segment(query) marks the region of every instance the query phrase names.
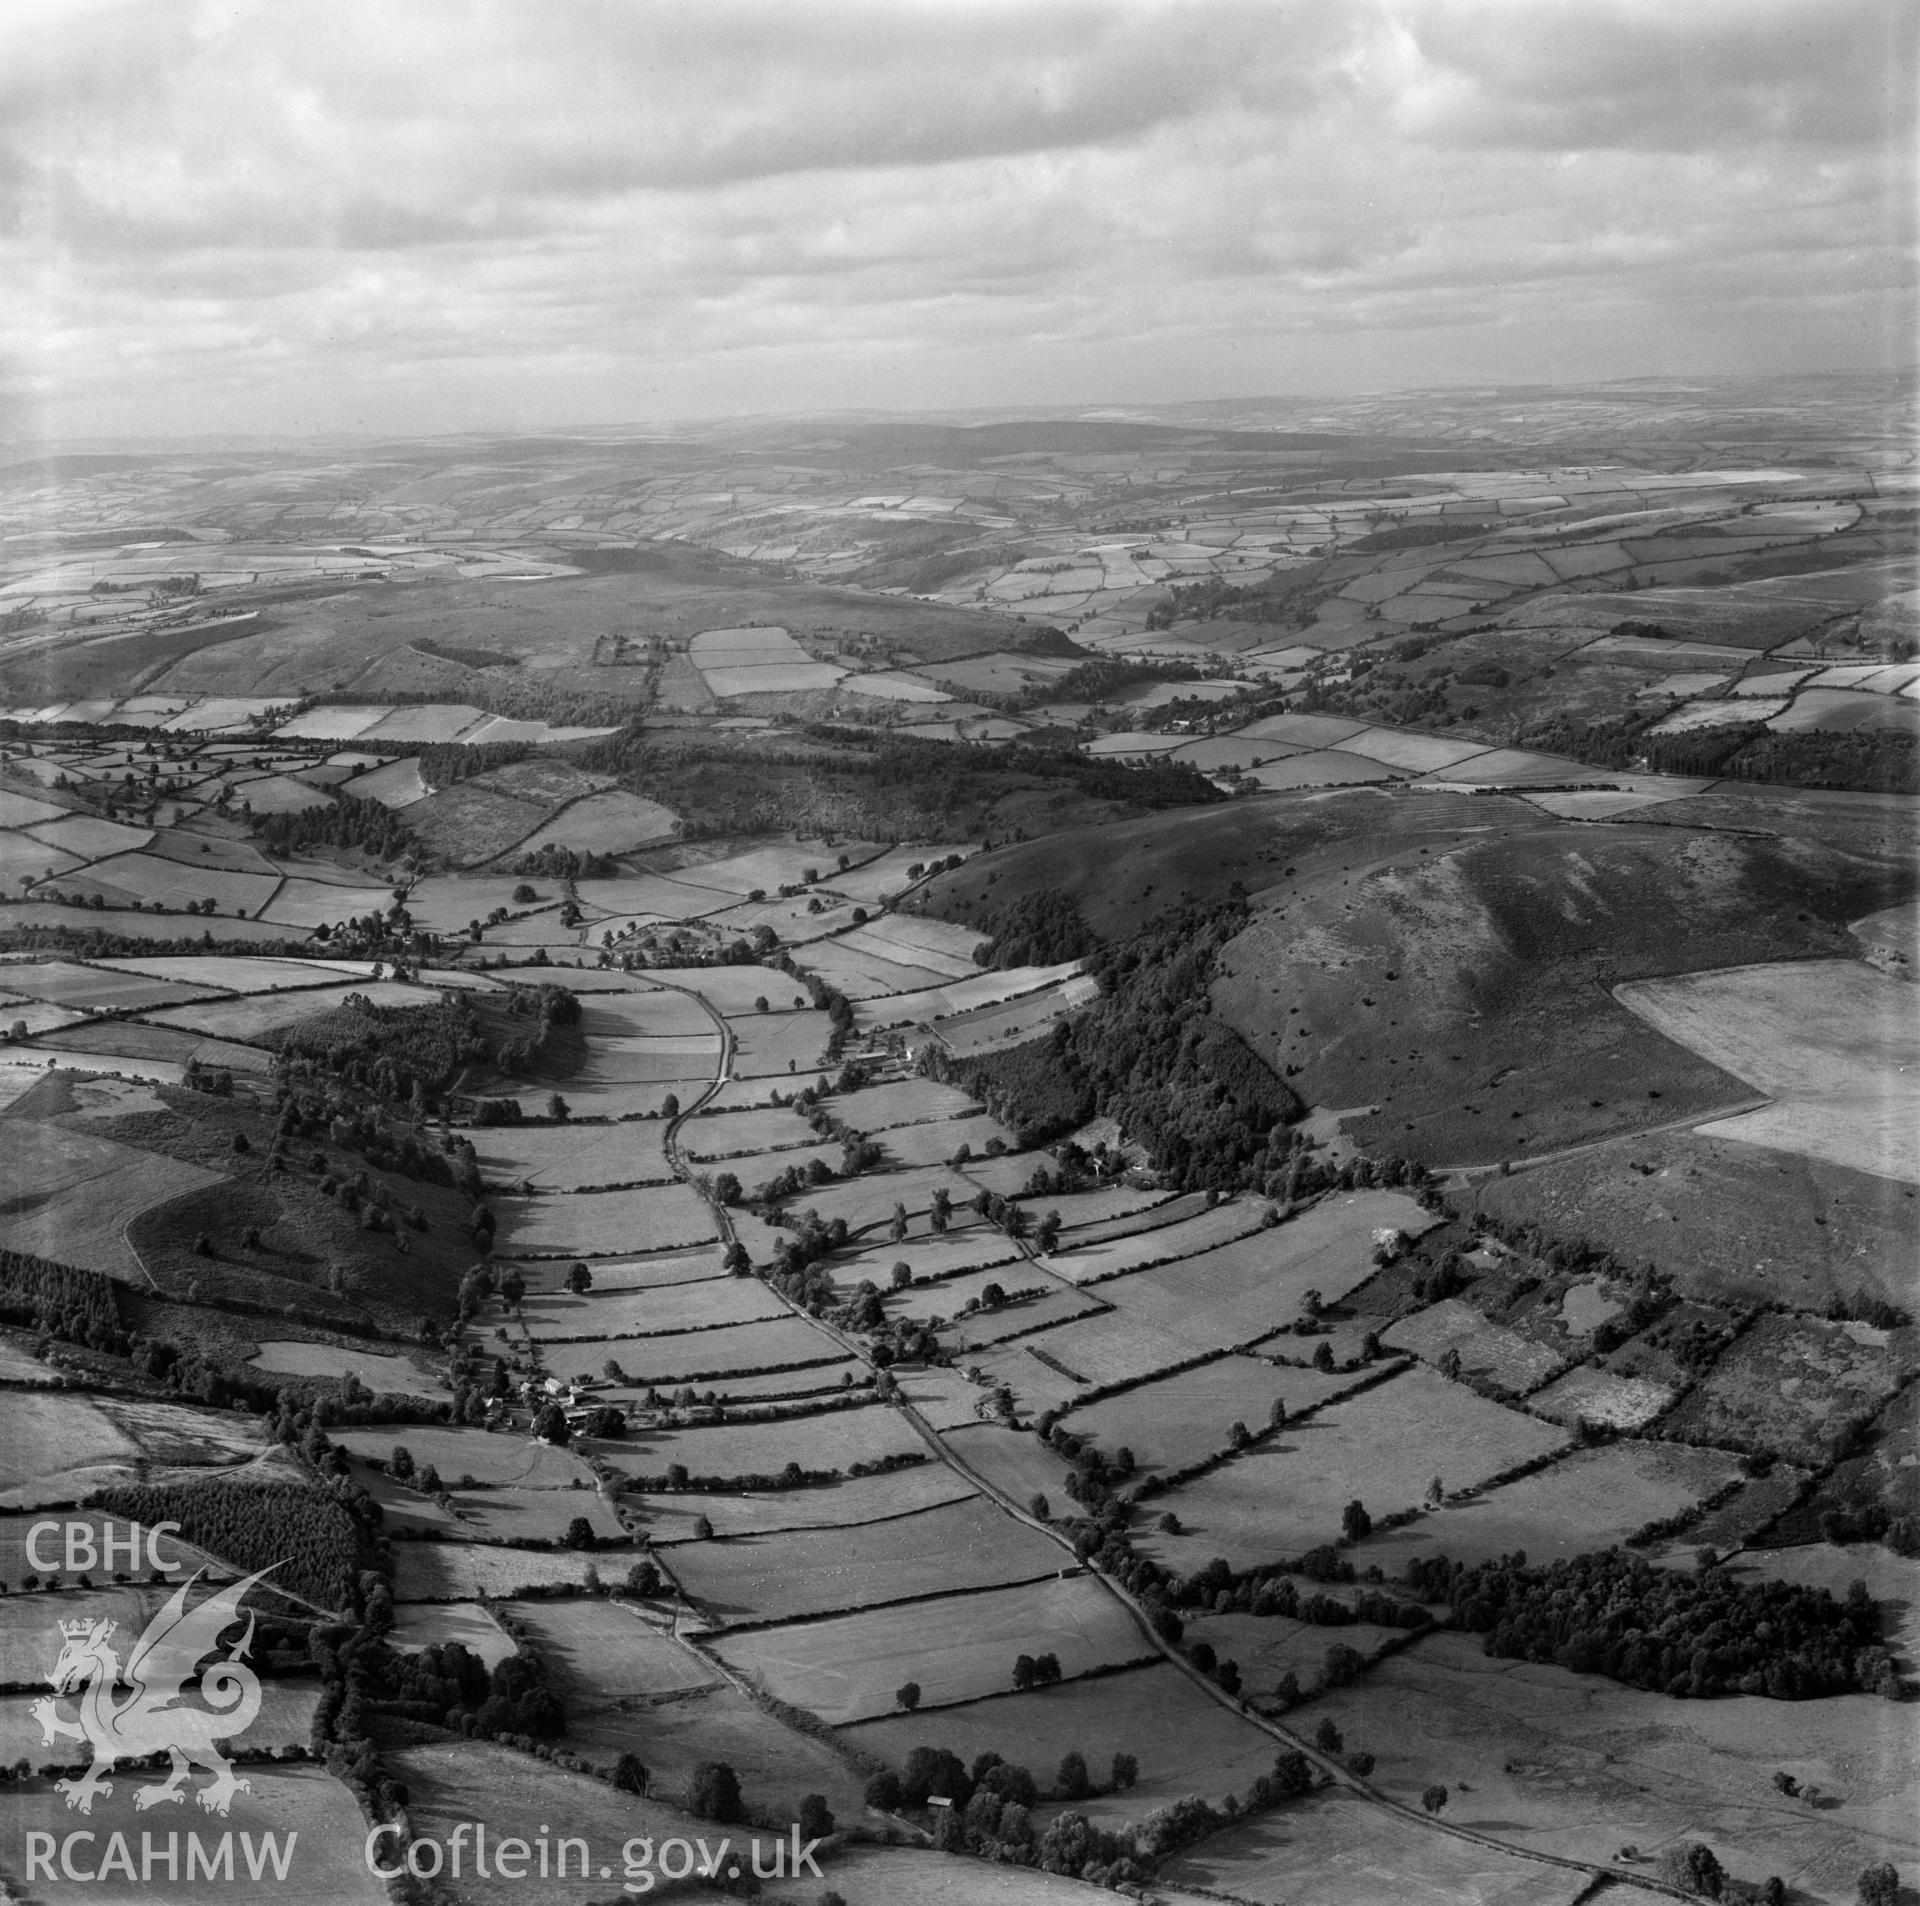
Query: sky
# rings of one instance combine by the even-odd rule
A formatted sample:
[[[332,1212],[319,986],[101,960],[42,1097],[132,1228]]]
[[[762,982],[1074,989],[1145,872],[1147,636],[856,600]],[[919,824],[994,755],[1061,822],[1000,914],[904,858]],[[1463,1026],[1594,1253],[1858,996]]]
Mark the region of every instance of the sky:
[[[1914,362],[1915,100],[1920,7],[1896,0],[411,0],[9,0],[0,10],[0,437],[16,443],[136,434],[443,432],[822,410],[1153,403],[1474,383],[1893,368]]]

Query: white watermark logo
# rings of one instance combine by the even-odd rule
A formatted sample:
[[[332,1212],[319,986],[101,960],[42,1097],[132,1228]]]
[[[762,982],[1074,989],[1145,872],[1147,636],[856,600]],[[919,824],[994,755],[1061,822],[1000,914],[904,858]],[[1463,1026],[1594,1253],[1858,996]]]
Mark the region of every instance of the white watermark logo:
[[[444,1840],[416,1837],[402,1852],[383,1843],[404,1837],[400,1823],[389,1822],[371,1829],[364,1846],[368,1872],[385,1881],[409,1874],[418,1879],[477,1877],[516,1880],[531,1878],[536,1864],[539,1878],[589,1878],[596,1869],[588,1842],[579,1836],[551,1839],[544,1823],[533,1842],[515,1836],[490,1840],[485,1825],[461,1824]],[[623,1891],[636,1895],[649,1893],[661,1878],[676,1882],[697,1874],[705,1880],[740,1879],[749,1868],[758,1879],[825,1877],[813,1855],[821,1840],[802,1841],[797,1823],[791,1827],[791,1859],[787,1840],[754,1838],[738,1849],[731,1840],[668,1838],[657,1843],[650,1837],[629,1838],[620,1849]],[[597,1869],[599,1879],[612,1879],[615,1869],[602,1863]]]
[[[112,1642],[117,1624],[110,1619],[60,1621],[61,1651],[48,1678],[54,1698],[41,1697],[31,1705],[47,1746],[66,1739],[90,1745],[94,1760],[81,1777],[55,1783],[70,1809],[90,1815],[96,1798],[112,1793],[112,1783],[103,1778],[119,1761],[165,1752],[172,1762],[168,1778],[135,1790],[134,1807],[143,1812],[162,1803],[184,1803],[183,1785],[195,1765],[214,1777],[195,1794],[201,1808],[225,1817],[236,1793],[252,1791],[215,1744],[242,1734],[258,1715],[262,1699],[258,1677],[245,1660],[254,1636],[254,1615],[247,1612],[245,1634],[200,1675],[197,1692],[206,1706],[182,1704],[198,1665],[241,1618],[241,1601],[270,1568],[188,1606],[188,1596],[204,1571],[197,1571],[180,1586],[135,1642],[124,1667]],[[56,1703],[71,1695],[78,1717],[65,1718]]]

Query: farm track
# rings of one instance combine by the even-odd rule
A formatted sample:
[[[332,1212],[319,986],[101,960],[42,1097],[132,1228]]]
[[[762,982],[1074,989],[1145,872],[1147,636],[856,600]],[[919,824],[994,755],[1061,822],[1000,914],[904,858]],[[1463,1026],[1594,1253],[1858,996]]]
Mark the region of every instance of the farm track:
[[[1094,1564],[1082,1562],[1065,1536],[1050,1524],[1041,1522],[959,1457],[912,1405],[896,1398],[895,1406],[936,1458],[1014,1520],[1046,1537],[1065,1553],[1071,1567],[1094,1579],[1122,1607],[1153,1648],[1217,1705],[1263,1731],[1284,1749],[1300,1753],[1336,1785],[1416,1826],[1467,1843],[1562,1870],[1586,1874],[1596,1885],[1611,1882],[1682,1900],[1693,1896],[1656,1878],[1522,1847],[1436,1818],[1387,1795],[1277,1722],[1230,1696],[1159,1635],[1132,1594]],[[680,1127],[725,1084],[733,1045],[725,1020],[704,1000],[699,1001],[719,1028],[723,1042],[718,1074],[696,1103],[676,1117],[665,1136],[664,1153],[679,1177],[691,1184],[695,1176],[677,1144]],[[792,1313],[833,1340],[848,1357],[867,1361],[860,1342],[777,1293]],[[727,1209],[709,1198],[724,1244],[734,1243],[736,1235]],[[679,1599],[672,1633],[707,1659],[706,1651],[678,1631],[686,1593],[675,1577]],[[759,1706],[758,1693],[728,1673],[728,1679]],[[1017,1239],[1022,1256],[1032,1262],[1034,1254],[1027,1240]]]
[[[1610,1144],[1644,1139],[1775,1106],[1776,1100],[1763,1094],[1695,1111],[1683,1116],[1604,1135],[1533,1157],[1505,1161],[1510,1167],[1509,1175],[1518,1176],[1530,1170],[1587,1154]],[[1499,1162],[1479,1165],[1440,1164],[1430,1167],[1437,1176],[1454,1179],[1464,1186],[1501,1173]]]

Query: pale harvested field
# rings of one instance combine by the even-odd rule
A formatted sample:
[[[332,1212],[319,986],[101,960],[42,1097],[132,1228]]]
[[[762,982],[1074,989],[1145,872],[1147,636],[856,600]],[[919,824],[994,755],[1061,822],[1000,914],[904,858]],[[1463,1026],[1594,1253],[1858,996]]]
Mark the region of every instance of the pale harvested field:
[[[1920,1025],[1904,983],[1856,961],[1813,961],[1733,968],[1672,979],[1634,982],[1615,988],[1615,997],[1655,1028],[1724,1070],[1782,1102],[1773,1108],[1707,1124],[1701,1131],[1865,1169],[1881,1176],[1920,1183]]]
[[[688,1492],[626,1497],[626,1502],[640,1506],[647,1534],[656,1544],[673,1545],[696,1542],[694,1524],[704,1515],[719,1538],[766,1535],[783,1531],[838,1530],[869,1523],[881,1523],[973,1497],[973,1489],[944,1463],[929,1462],[874,1476],[846,1479],[833,1485],[793,1491],[709,1494]]]
[[[128,1222],[153,1205],[222,1181],[219,1173],[70,1129],[58,1129],[13,1117],[3,1127],[11,1194],[0,1205],[0,1245],[145,1285],[145,1272],[123,1233]]]
[[[553,1257],[627,1254],[692,1245],[715,1237],[712,1213],[692,1187],[676,1183],[622,1191],[544,1195],[502,1201],[499,1207],[501,1249],[510,1254]]]
[[[140,1446],[87,1400],[77,1396],[39,1392],[7,1397],[7,1433],[0,1454],[0,1507],[31,1507],[40,1503],[76,1499],[103,1482],[127,1478],[141,1458]]]
[[[953,1752],[969,1765],[982,1752],[993,1752],[1030,1770],[1044,1793],[1052,1784],[1060,1761],[1069,1751],[1081,1752],[1095,1781],[1104,1783],[1115,1753],[1133,1753],[1138,1763],[1138,1784],[1126,1791],[1073,1805],[1096,1823],[1115,1829],[1183,1796],[1195,1793],[1217,1805],[1230,1793],[1243,1798],[1256,1776],[1269,1771],[1282,1746],[1273,1737],[1212,1699],[1171,1663],[1160,1662],[1105,1676],[914,1715],[896,1715],[864,1722],[845,1731],[849,1743],[900,1768],[913,1748],[927,1744]]]
[[[551,844],[586,853],[621,853],[647,843],[671,837],[676,822],[673,814],[658,803],[622,790],[592,794],[570,805],[521,843],[520,851],[534,853]]]
[[[1571,1427],[1583,1419],[1625,1431],[1641,1429],[1666,1409],[1675,1394],[1670,1387],[1644,1377],[1623,1377],[1594,1366],[1580,1366],[1537,1393],[1531,1400],[1533,1409]]]
[[[404,1604],[397,1606],[390,1644],[402,1653],[415,1653],[429,1647],[455,1641],[482,1660],[489,1669],[516,1651],[514,1642],[478,1603],[452,1603],[436,1605]]]
[[[586,1518],[599,1542],[617,1542],[623,1533],[609,1501],[588,1487],[576,1491],[539,1487],[526,1488],[509,1486],[466,1491],[455,1487],[450,1492],[458,1517],[458,1536],[482,1542],[514,1543],[531,1539],[559,1545],[575,1519]]]
[[[371,1428],[344,1427],[334,1439],[359,1460],[383,1465],[398,1444],[407,1448],[419,1469],[432,1464],[451,1487],[470,1474],[480,1483],[540,1488],[576,1495],[575,1483],[590,1491],[593,1479],[590,1469],[578,1456],[518,1432],[412,1424],[395,1424]]]
[[[1877,1858],[1912,1859],[1911,1793],[1920,1774],[1920,1738],[1899,1706],[1863,1695],[1793,1703],[1743,1697],[1684,1702],[1556,1668],[1487,1658],[1477,1637],[1440,1633],[1378,1667],[1359,1688],[1329,1692],[1289,1718],[1309,1730],[1329,1713],[1350,1741],[1365,1743],[1379,1757],[1374,1782],[1403,1802],[1437,1779],[1456,1790],[1449,1817],[1524,1847],[1604,1863],[1629,1841],[1654,1858],[1672,1842],[1702,1839],[1739,1875],[1786,1875],[1799,1899],[1851,1906],[1859,1870]],[[1775,1769],[1817,1787],[1835,1803],[1818,1809],[1777,1795],[1770,1784]]]
[[[828,1103],[831,1110],[853,1127],[867,1133],[880,1133],[894,1127],[933,1121],[951,1121],[979,1111],[977,1104],[958,1088],[929,1079],[916,1078],[868,1087],[852,1093],[835,1095]]]
[[[564,1292],[525,1300],[524,1311],[528,1335],[537,1340],[581,1340],[641,1337],[652,1333],[704,1331],[716,1326],[757,1322],[792,1315],[781,1299],[756,1278],[724,1277],[636,1291],[591,1291],[579,1296]]]
[[[1091,1578],[1084,1576],[993,1590],[943,1601],[936,1611],[913,1605],[723,1637],[715,1649],[730,1665],[753,1676],[774,1695],[838,1725],[892,1712],[895,1689],[909,1679],[920,1682],[926,1707],[1011,1689],[1012,1662],[1018,1653],[1054,1652],[1066,1677],[1144,1657],[1154,1650],[1122,1606]]]
[[[1375,1561],[1395,1578],[1414,1556],[1446,1555],[1469,1564],[1521,1550],[1535,1563],[1545,1563],[1623,1544],[1642,1524],[1676,1515],[1740,1476],[1739,1460],[1720,1452],[1656,1442],[1622,1442],[1594,1449],[1576,1450],[1541,1472],[1505,1485],[1467,1503],[1450,1505],[1401,1529],[1374,1533],[1356,1554],[1356,1562]],[[1434,1455],[1435,1468],[1444,1475],[1448,1465],[1443,1454]]]
[[[1290,1412],[1305,1408],[1352,1384],[1354,1377],[1306,1368],[1277,1367],[1255,1356],[1234,1355],[1161,1379],[1071,1412],[1067,1425],[1075,1435],[1091,1436],[1105,1456],[1130,1447],[1142,1471],[1178,1469],[1228,1446],[1232,1423],[1243,1422],[1256,1434],[1266,1426],[1273,1402],[1282,1401]]]
[[[1590,1884],[1587,1873],[1546,1867],[1486,1846],[1437,1834],[1406,1818],[1386,1812],[1338,1789],[1300,1800],[1213,1837],[1161,1869],[1164,1882],[1270,1906],[1385,1906],[1385,1902],[1418,1901],[1421,1906],[1572,1906]]]
[[[1537,1388],[1564,1368],[1564,1359],[1547,1345],[1491,1322],[1470,1305],[1456,1299],[1448,1299],[1396,1322],[1381,1337],[1388,1348],[1411,1352],[1430,1364],[1438,1364],[1450,1349],[1459,1352],[1461,1375],[1482,1379],[1511,1394],[1524,1394]]]
[[[15,891],[24,877],[30,885],[58,875],[83,864],[77,857],[20,833],[0,832],[0,882],[8,892]]]
[[[846,1471],[851,1465],[903,1454],[927,1455],[926,1447],[897,1411],[878,1404],[787,1420],[743,1422],[665,1431],[643,1430],[600,1450],[613,1467],[632,1474],[661,1475],[675,1462],[683,1464],[693,1476],[779,1475],[790,1462],[808,1471]]]
[[[581,1584],[592,1567],[605,1582],[619,1582],[644,1555],[644,1550],[603,1547],[592,1552],[517,1550],[470,1542],[399,1541],[393,1544],[396,1602],[466,1602],[478,1597],[503,1598],[525,1590],[557,1584]]]
[[[0,1597],[0,1688],[32,1687],[37,1694],[47,1692],[46,1676],[61,1647],[56,1629],[58,1621],[113,1619],[119,1633],[138,1635],[172,1593],[171,1585],[132,1584],[62,1592],[56,1600],[23,1593]],[[57,1534],[41,1538],[42,1554],[58,1553],[61,1539]],[[123,1521],[115,1527],[115,1538],[124,1543],[127,1530]],[[142,1574],[146,1573],[143,1535]],[[95,1580],[104,1579],[102,1571],[95,1570]],[[18,1587],[17,1577],[8,1586]]]
[[[611,1125],[476,1129],[469,1134],[476,1147],[480,1169],[489,1180],[511,1185],[526,1180],[545,1191],[574,1191],[585,1187],[663,1182],[674,1177],[664,1155],[664,1122],[629,1121]]]
[[[1078,976],[1055,986],[1004,1004],[979,1008],[934,1022],[934,1030],[951,1052],[960,1056],[974,1056],[1039,1037],[1062,1015],[1088,1003],[1097,995],[1097,985],[1090,977]]]
[[[863,1003],[855,1008],[855,1023],[862,1028],[897,1025],[942,1018],[1002,1004],[1056,985],[1078,974],[1081,962],[1074,961],[1043,967],[1020,967],[979,972],[935,988]]]
[[[1335,751],[1351,753],[1385,765],[1415,772],[1429,772],[1461,762],[1486,751],[1485,745],[1384,728],[1369,728],[1333,744]]]
[[[1082,1245],[1063,1237],[1063,1246],[1046,1261],[1058,1275],[1082,1284],[1167,1259],[1183,1259],[1253,1234],[1278,1237],[1280,1228],[1261,1233],[1265,1205],[1260,1201],[1244,1197],[1174,1222],[1131,1231],[1118,1231]],[[1063,1199],[1044,1204],[1043,1210],[1059,1210],[1065,1222],[1070,1202]]]
[[[1068,1558],[1058,1545],[978,1496],[886,1521],[816,1531],[747,1536],[682,1545],[671,1558],[672,1573],[722,1627],[762,1621],[780,1622],[965,1590],[994,1588],[1056,1575]],[[939,1624],[941,1609],[925,1610],[930,1624]]]
[[[712,1080],[717,1073],[721,1047],[717,1036],[687,1035],[656,1037],[593,1033],[589,1015],[587,1054],[576,1079],[595,1086],[688,1082],[695,1088]],[[678,1095],[685,1099],[695,1096],[695,1090],[682,1089]]]
[[[153,839],[153,829],[133,827],[90,815],[74,814],[36,824],[31,831],[36,839],[83,860],[92,860],[110,855],[145,848]]]
[[[1343,1504],[1358,1497],[1378,1522],[1387,1513],[1419,1504],[1436,1471],[1449,1489],[1462,1488],[1566,1444],[1566,1432],[1494,1404],[1417,1366],[1344,1403],[1331,1405],[1303,1423],[1286,1427],[1258,1448],[1172,1493],[1164,1502],[1180,1516],[1183,1534],[1150,1533],[1142,1543],[1156,1557],[1186,1572],[1218,1554],[1238,1568],[1301,1553],[1338,1535]]]
[[[391,809],[400,810],[426,799],[430,791],[423,779],[417,757],[392,761],[358,776],[347,785],[346,791],[355,798],[377,801]]]
[[[1376,782],[1394,779],[1398,771],[1349,753],[1330,748],[1294,755],[1282,761],[1265,762],[1249,771],[1249,778],[1268,791]]]

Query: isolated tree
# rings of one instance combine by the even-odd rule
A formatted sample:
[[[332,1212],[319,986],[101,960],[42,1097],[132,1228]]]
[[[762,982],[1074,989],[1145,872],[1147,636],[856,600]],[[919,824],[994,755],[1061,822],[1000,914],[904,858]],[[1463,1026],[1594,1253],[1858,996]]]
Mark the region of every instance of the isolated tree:
[[[909,1226],[908,1215],[904,1203],[896,1201],[889,1228],[889,1240],[897,1242],[907,1238]]]
[[[714,1178],[712,1188],[715,1199],[723,1206],[732,1207],[740,1203],[743,1193],[743,1187],[737,1175],[730,1171],[723,1171]]]
[[[1030,1499],[1028,1507],[1031,1515],[1037,1520],[1046,1521],[1051,1520],[1051,1508],[1049,1500],[1044,1493],[1036,1492]]]
[[[1880,1862],[1865,1868],[1858,1877],[1858,1899],[1861,1906],[1896,1906],[1900,1890],[1899,1873],[1891,1862]]]
[[[1332,1373],[1335,1363],[1331,1344],[1323,1338],[1316,1347],[1311,1361],[1314,1368],[1324,1373]]]
[[[1025,1691],[1035,1686],[1035,1674],[1036,1670],[1034,1656],[1023,1653],[1017,1656],[1013,1665],[1012,1676],[1013,1687],[1017,1691]]]
[[[504,1304],[510,1309],[517,1309],[523,1301],[526,1290],[525,1279],[518,1270],[510,1270],[500,1284],[499,1291]]]
[[[913,1279],[910,1265],[904,1261],[897,1261],[892,1266],[890,1276],[892,1289],[899,1290],[911,1287]]]
[[[869,1779],[864,1791],[864,1800],[869,1807],[882,1812],[895,1812],[902,1804],[901,1782],[898,1775],[890,1770],[884,1770]]]
[[[1357,1776],[1365,1778],[1373,1772],[1376,1764],[1376,1758],[1371,1752],[1364,1750],[1356,1750],[1347,1757],[1348,1768]]]
[[[592,1287],[592,1275],[587,1265],[583,1262],[574,1262],[567,1273],[566,1287],[569,1292],[576,1295],[588,1293]]]
[[[534,1417],[531,1427],[533,1435],[558,1447],[566,1445],[570,1439],[571,1431],[564,1412],[557,1404],[549,1403],[542,1406]]]
[[[422,1493],[432,1496],[438,1496],[444,1492],[444,1485],[436,1467],[429,1463],[419,1474],[416,1485]]]
[[[921,1684],[910,1680],[896,1689],[894,1698],[897,1706],[903,1711],[911,1713],[919,1706],[922,1696]]]
[[[810,1793],[802,1797],[798,1811],[798,1831],[802,1840],[825,1839],[834,1832],[835,1819],[824,1796],[818,1793]]]
[[[693,1533],[697,1539],[710,1540],[714,1534],[714,1529],[710,1518],[703,1514],[696,1518],[693,1527]]]
[[[648,1790],[650,1775],[644,1764],[632,1752],[623,1752],[618,1758],[612,1783],[617,1790],[634,1795],[645,1796]]]
[[[1116,1752],[1112,1760],[1110,1774],[1110,1786],[1115,1792],[1131,1789],[1138,1781],[1138,1765],[1135,1756],[1122,1752]]]
[[[387,1465],[387,1473],[396,1480],[407,1481],[413,1477],[415,1470],[414,1460],[409,1449],[403,1445],[395,1445]]]
[[[1342,1512],[1342,1529],[1344,1538],[1350,1542],[1356,1542],[1364,1538],[1372,1529],[1372,1520],[1364,1505],[1356,1498],[1346,1504]]]
[[[670,1092],[663,1098],[660,1109],[660,1116],[667,1121],[679,1118],[681,1108],[679,1099],[676,1094]]]
[[[570,1520],[563,1541],[565,1548],[581,1551],[591,1550],[597,1546],[597,1539],[590,1520],[584,1516],[576,1516]]]
[[[1339,1754],[1343,1747],[1343,1739],[1339,1729],[1329,1715],[1321,1719],[1315,1734],[1315,1745],[1321,1751],[1328,1754]]]
[[[1056,1248],[1062,1227],[1062,1220],[1058,1211],[1049,1211],[1040,1219],[1035,1232],[1035,1243],[1040,1253],[1049,1254]]]
[[[1449,1790],[1444,1784],[1434,1783],[1423,1789],[1421,1796],[1421,1804],[1424,1811],[1431,1816],[1436,1816],[1445,1808],[1449,1799]]]
[[[725,1824],[737,1823],[743,1815],[742,1798],[738,1777],[729,1764],[719,1761],[709,1761],[698,1764],[691,1775],[688,1799],[689,1809],[699,1817]]]
[[[1093,1791],[1084,1756],[1076,1750],[1071,1750],[1061,1759],[1054,1787],[1057,1797],[1069,1800],[1083,1799]]]
[[[570,1107],[568,1101],[558,1093],[553,1093],[547,1098],[546,1105],[548,1117],[560,1122],[566,1121],[570,1115]]]
[[[657,1565],[652,1562],[643,1560],[635,1563],[628,1571],[625,1584],[626,1592],[637,1598],[651,1598],[659,1592],[662,1579]]]

